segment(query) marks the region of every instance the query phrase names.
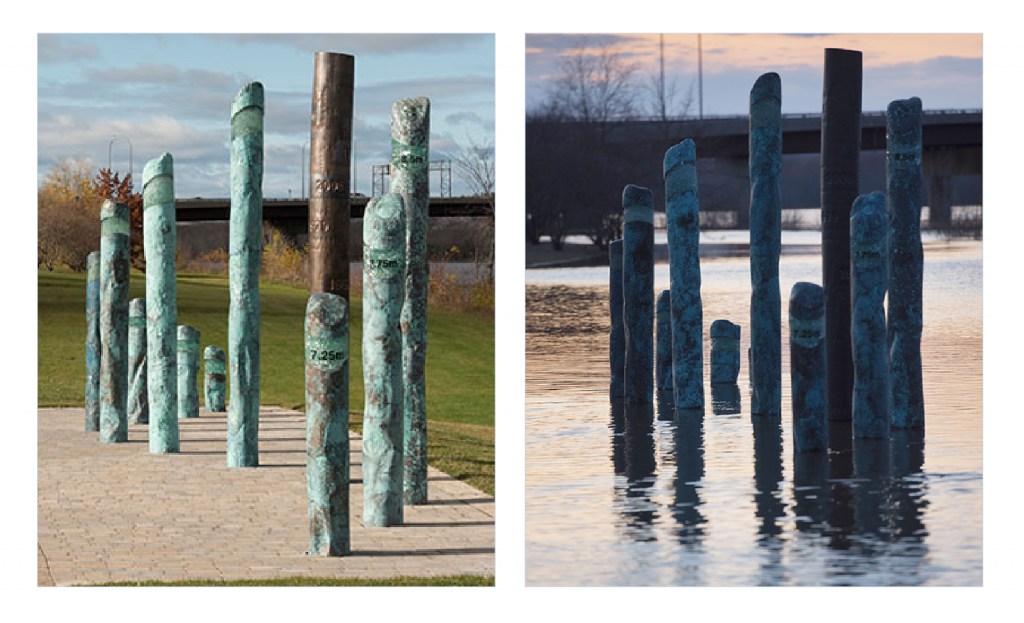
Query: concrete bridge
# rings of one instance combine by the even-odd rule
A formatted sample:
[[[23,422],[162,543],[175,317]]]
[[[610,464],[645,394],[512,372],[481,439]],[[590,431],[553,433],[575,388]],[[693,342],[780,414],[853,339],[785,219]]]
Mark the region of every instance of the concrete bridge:
[[[749,207],[749,173],[748,164],[749,118],[744,115],[667,120],[645,119],[616,122],[608,126],[604,141],[610,145],[630,145],[630,153],[651,153],[650,177],[632,182],[655,191],[655,206],[664,205],[661,160],[667,149],[689,137],[696,143],[701,194],[701,210],[735,212],[737,227],[747,228]],[[981,193],[983,118],[982,110],[925,110],[922,118],[923,164],[927,193],[925,204],[931,208],[933,222],[948,221],[953,201],[966,205],[982,203]],[[821,113],[782,115],[783,185],[783,209],[820,207],[820,187]],[[885,188],[886,113],[882,111],[861,113],[861,194]],[[576,122],[532,122],[527,124],[527,132],[542,131],[547,123],[559,123],[563,128]]]

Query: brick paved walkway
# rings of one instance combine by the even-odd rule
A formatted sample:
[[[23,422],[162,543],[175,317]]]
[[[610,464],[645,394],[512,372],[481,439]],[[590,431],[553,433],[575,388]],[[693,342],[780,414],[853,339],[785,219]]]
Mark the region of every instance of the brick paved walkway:
[[[259,436],[260,468],[226,468],[226,416],[203,411],[198,419],[181,421],[181,454],[153,455],[148,452],[147,426],[130,426],[128,443],[102,445],[95,434],[83,432],[84,409],[38,409],[38,521],[39,585],[90,584],[121,581],[204,579],[232,580],[296,576],[381,578],[402,575],[494,574],[494,498],[431,467],[429,474],[429,504],[405,508],[405,526],[387,528],[362,527],[361,438],[352,435],[351,533],[353,556],[339,558],[307,556],[308,536],[305,466],[305,415],[280,408],[261,408]]]

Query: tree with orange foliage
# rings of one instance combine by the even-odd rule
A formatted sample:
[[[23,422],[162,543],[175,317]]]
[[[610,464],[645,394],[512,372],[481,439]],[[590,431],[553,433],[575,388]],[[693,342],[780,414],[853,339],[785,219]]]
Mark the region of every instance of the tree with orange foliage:
[[[94,192],[104,199],[108,198],[127,204],[130,210],[130,260],[132,267],[145,272],[145,262],[143,240],[143,206],[142,195],[133,191],[133,181],[130,173],[121,180],[118,173],[112,173],[111,169],[101,168],[92,182]]]

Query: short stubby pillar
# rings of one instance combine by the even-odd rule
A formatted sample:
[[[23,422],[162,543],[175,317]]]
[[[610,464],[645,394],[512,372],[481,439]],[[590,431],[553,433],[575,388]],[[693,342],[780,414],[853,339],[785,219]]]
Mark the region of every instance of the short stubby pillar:
[[[677,409],[702,410],[704,406],[703,347],[703,317],[700,291],[701,281],[699,258],[699,213],[695,145],[690,138],[666,151],[663,164],[666,199],[667,235],[670,261],[671,316],[675,405]]]
[[[309,555],[342,556],[350,554],[349,475],[349,320],[348,307],[344,298],[332,293],[320,292],[311,295],[307,304],[305,328],[306,473],[310,538]]]
[[[199,414],[199,398],[197,386],[199,364],[201,335],[199,331],[190,325],[180,325],[178,328],[177,343],[178,403],[178,420],[184,419],[197,418]]]
[[[793,416],[794,452],[801,452],[828,449],[828,417],[824,311],[824,289],[819,285],[806,282],[798,282],[793,287],[789,304],[791,385]]]
[[[147,359],[146,336],[147,325],[146,314],[146,303],[144,298],[131,299],[129,306],[129,377],[128,420],[130,424],[147,424],[149,421],[147,381]]]
[[[609,246],[610,263],[609,284],[609,301],[611,325],[609,342],[610,380],[610,398],[622,398],[624,394],[624,383],[623,374],[625,351],[625,338],[623,320],[623,241],[619,239],[611,242]]]
[[[229,268],[230,290],[228,336],[228,349],[231,398],[227,418],[227,467],[253,467],[258,465],[258,439],[260,388],[260,317],[259,274],[262,256],[262,207],[264,90],[261,83],[253,82],[242,88],[232,103],[230,157],[231,203],[229,241]]]
[[[653,403],[654,363],[654,261],[653,193],[648,189],[628,184],[623,191],[623,314],[625,341],[624,374],[624,400],[625,404],[642,403]]]
[[[391,151],[392,191],[401,195],[405,215],[404,226],[406,242],[404,300],[401,307],[401,329],[404,388],[404,431],[403,438],[404,470],[404,499],[407,504],[427,504],[427,410],[426,387],[427,323],[427,296],[429,281],[429,264],[427,260],[426,246],[429,191],[430,100],[424,96],[396,101],[391,109]]]
[[[777,73],[766,73],[759,77],[750,93],[749,165],[751,194],[750,213],[750,256],[752,288],[750,320],[751,358],[752,414],[781,416],[781,298],[779,280],[779,258],[781,246],[781,198],[780,171],[782,156],[781,110],[781,82]]]
[[[206,410],[210,412],[224,412],[226,408],[226,356],[223,350],[216,346],[208,345],[204,351],[204,396]]]
[[[922,104],[920,98],[892,101],[887,108],[887,197],[889,205],[888,274],[888,311],[887,342],[889,353],[890,392],[889,405],[891,426],[898,428],[920,428],[924,426],[924,404],[922,382],[921,340],[923,325],[922,313],[923,259],[920,225],[922,186]]]
[[[724,319],[718,319],[713,322],[710,328],[711,350],[710,356],[711,364],[711,384],[733,383],[737,382],[740,366],[740,340],[741,330],[740,326]]]
[[[100,282],[100,333],[101,345],[100,378],[100,440],[107,443],[127,441],[128,373],[129,248],[130,214],[128,204],[106,200],[101,207]]]
[[[671,314],[671,290],[663,290],[656,300],[656,378],[657,388],[659,392],[673,389],[672,319]]]
[[[363,522],[366,526],[383,527],[402,524],[403,518],[403,497],[405,457],[403,452],[404,418],[409,416],[403,396],[407,389],[403,380],[403,355],[401,322],[406,280],[406,254],[405,212],[402,195],[391,193],[370,201],[365,212],[363,226],[363,331],[362,354],[365,397],[363,437],[363,485],[364,499]]]
[[[853,204],[850,223],[852,303],[852,335],[854,362],[853,432],[854,438],[888,438],[890,427],[888,408],[888,362],[884,302],[887,286],[887,253],[888,211],[884,192],[876,192],[858,197]]]
[[[146,264],[147,338],[147,389],[149,401],[149,448],[151,453],[179,452],[179,433],[177,413],[177,315],[175,266],[176,220],[173,181],[173,160],[171,154],[165,153],[146,164],[143,175],[144,245]]]
[[[99,432],[100,410],[99,394],[100,390],[100,375],[101,347],[99,317],[100,307],[100,284],[99,275],[100,251],[93,251],[87,257],[86,316],[86,336],[85,353],[86,375],[85,400],[85,417],[84,428],[86,432]]]

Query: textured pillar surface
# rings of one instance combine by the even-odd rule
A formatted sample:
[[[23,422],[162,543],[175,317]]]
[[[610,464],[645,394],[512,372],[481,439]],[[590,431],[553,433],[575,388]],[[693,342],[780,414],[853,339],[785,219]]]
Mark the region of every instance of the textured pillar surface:
[[[179,325],[177,339],[178,408],[178,419],[198,418],[199,414],[199,398],[197,386],[200,352],[200,344],[201,336],[198,330],[188,325]]]
[[[711,350],[710,356],[711,364],[711,384],[737,383],[740,366],[740,342],[741,330],[740,326],[724,319],[718,319],[713,322],[710,328]]]
[[[703,320],[700,290],[701,278],[699,259],[699,214],[695,146],[690,138],[666,151],[663,164],[666,199],[667,236],[670,259],[670,275],[674,388],[676,407],[680,409],[704,409],[703,357]]]
[[[146,313],[146,304],[144,298],[131,299],[129,306],[129,384],[128,407],[128,420],[130,424],[148,424],[148,419],[147,362],[146,333],[147,328]]]
[[[750,208],[750,252],[752,291],[750,314],[752,414],[781,416],[781,298],[779,280],[779,257],[781,245],[781,186],[779,177],[782,154],[781,109],[781,82],[777,73],[766,73],[759,77],[750,93],[750,131],[749,138],[751,199]]]
[[[210,412],[224,412],[226,408],[226,356],[223,350],[210,344],[204,351],[204,396],[206,410]]]
[[[430,101],[424,97],[395,101],[391,111],[391,164],[392,176],[391,191],[401,195],[405,213],[406,258],[404,303],[401,308],[402,363],[405,389],[404,394],[404,497],[407,504],[425,504],[427,500],[427,411],[426,388],[427,318],[427,293],[429,281],[429,267],[426,252],[427,221],[429,197],[429,141]]]
[[[656,304],[656,381],[658,391],[672,390],[674,386],[673,373],[672,330],[671,305],[671,290],[663,290],[658,297]]]
[[[101,207],[100,280],[100,330],[101,350],[100,373],[100,440],[107,443],[127,441],[128,373],[129,248],[130,212],[127,204],[106,200]]]
[[[312,101],[310,149],[310,187],[308,224],[309,248],[310,293],[331,291],[349,301],[349,246],[350,174],[354,72],[354,56],[330,52],[319,52],[315,54]]]
[[[100,251],[93,251],[87,257],[86,316],[86,336],[85,353],[86,375],[85,400],[85,417],[84,428],[86,432],[99,431],[100,411],[100,404],[99,400],[101,347],[99,318],[100,306],[100,284],[99,275]]]
[[[309,299],[305,317],[306,449],[306,470],[310,543],[308,553],[312,555],[344,556],[350,553],[349,480],[349,319],[347,302],[341,296],[329,293],[313,293]]]
[[[828,450],[828,430],[827,385],[825,374],[824,292],[821,286],[806,282],[798,282],[793,286],[789,304],[791,386],[793,421],[794,451]]]
[[[829,416],[831,421],[848,421],[852,418],[853,360],[850,334],[850,216],[853,203],[859,194],[860,123],[862,94],[862,54],[858,51],[838,49],[825,49],[824,68],[821,143],[821,203],[823,280],[826,313],[827,369]]]
[[[887,285],[887,255],[888,211],[884,193],[877,191],[857,198],[853,205],[850,221],[852,301],[852,333],[854,364],[853,433],[855,438],[888,438],[890,426],[888,412],[888,362],[884,302]]]
[[[147,388],[149,400],[149,448],[152,453],[179,452],[179,430],[177,420],[177,317],[175,263],[176,225],[173,180],[173,159],[168,152],[146,163],[143,176],[144,230],[144,248],[146,264],[147,338]]]
[[[363,247],[364,251],[362,353],[365,400],[363,434],[363,459],[364,525],[382,527],[401,524],[403,519],[404,468],[408,459],[403,455],[404,420],[408,415],[403,397],[406,389],[403,377],[403,337],[400,323],[406,284],[406,253],[405,212],[402,196],[394,192],[369,201],[363,223]]]
[[[260,319],[259,274],[262,250],[262,194],[264,90],[260,82],[253,82],[242,88],[232,103],[230,159],[231,201],[229,233],[229,266],[230,294],[228,340],[228,352],[231,395],[227,414],[227,467],[252,467],[258,465],[258,438],[260,383]]]
[[[623,279],[622,275],[623,257],[623,241],[619,239],[611,242],[609,246],[610,262],[609,285],[609,301],[611,324],[609,344],[610,378],[610,397],[615,398],[622,398],[624,394],[623,374],[625,351],[625,338],[623,320]]]
[[[892,101],[887,110],[887,196],[889,207],[888,256],[889,261],[887,338],[890,366],[890,392],[889,405],[891,426],[898,428],[918,428],[924,426],[924,404],[922,383],[921,339],[923,324],[922,316],[923,256],[920,227],[922,187],[922,104],[920,98]]]
[[[628,404],[653,402],[654,346],[653,339],[654,317],[653,232],[653,193],[648,189],[628,184],[623,191],[623,316],[625,340],[624,379],[624,401]]]

